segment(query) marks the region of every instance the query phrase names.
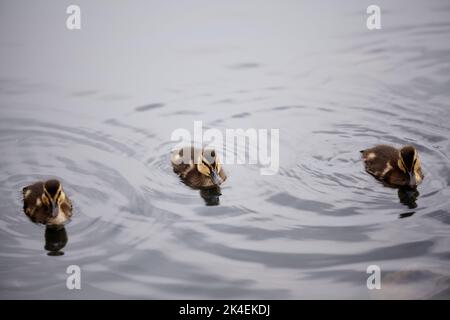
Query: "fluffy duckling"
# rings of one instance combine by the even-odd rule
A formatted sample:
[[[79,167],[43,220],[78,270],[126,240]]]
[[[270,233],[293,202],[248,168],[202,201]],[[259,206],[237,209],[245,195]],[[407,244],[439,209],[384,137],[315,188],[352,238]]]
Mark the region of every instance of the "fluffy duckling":
[[[181,149],[173,152],[171,161],[175,173],[177,173],[186,184],[194,188],[209,188],[218,186],[226,180],[227,176],[223,170],[216,151],[212,149],[199,149],[192,147],[185,147]]]
[[[45,182],[38,182],[23,188],[23,199],[24,205],[23,209],[26,215],[34,222],[49,225],[63,225],[72,215],[72,206],[71,202],[63,190],[62,186],[58,180],[49,180]]]
[[[365,166],[366,171],[378,179],[392,186],[401,187],[410,187],[414,188],[423,181],[424,176],[421,170],[421,166],[417,151],[413,146],[404,146],[399,150],[391,146],[385,145],[379,145],[372,148],[361,151]]]

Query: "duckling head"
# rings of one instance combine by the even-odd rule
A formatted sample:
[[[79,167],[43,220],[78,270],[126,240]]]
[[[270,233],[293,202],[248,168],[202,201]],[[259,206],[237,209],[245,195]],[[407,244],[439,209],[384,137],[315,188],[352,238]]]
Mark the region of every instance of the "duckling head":
[[[417,178],[419,175],[420,166],[420,162],[417,151],[414,147],[410,146],[404,146],[400,151],[400,158],[398,161],[398,167],[405,173],[409,175],[409,187],[417,187]]]
[[[45,182],[44,187],[44,191],[43,200],[47,205],[51,207],[52,212],[51,214],[54,219],[58,214],[59,212],[59,206],[61,203],[65,198],[65,194],[62,189],[62,187],[59,181],[52,179],[54,180],[49,180]]]
[[[221,165],[217,155],[216,151],[212,149],[205,149],[201,154],[197,162],[197,168],[200,173],[210,178],[214,185],[219,186],[223,181],[219,174],[221,170]]]

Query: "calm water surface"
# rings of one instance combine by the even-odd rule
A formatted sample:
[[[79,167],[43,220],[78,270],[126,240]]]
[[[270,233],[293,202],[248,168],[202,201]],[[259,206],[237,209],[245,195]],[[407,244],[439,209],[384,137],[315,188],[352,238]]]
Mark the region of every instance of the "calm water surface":
[[[281,298],[450,298],[450,4],[446,1],[377,1],[382,10],[382,30],[368,31],[365,25],[367,3],[359,1],[323,1],[306,4],[295,1],[255,1],[216,3],[205,1],[170,2],[156,1],[78,1],[82,10],[82,31],[69,31],[65,27],[67,1],[4,1],[0,2],[0,298]],[[201,120],[207,128],[280,128],[280,169],[276,176],[261,176],[256,165],[227,165],[228,180],[223,186],[219,205],[208,207],[199,192],[184,186],[170,169],[169,158],[171,132],[179,127],[193,131],[193,120]],[[358,151],[378,143],[413,144],[418,148],[426,177],[416,196],[385,187],[364,172]],[[64,230],[56,232],[31,223],[22,211],[21,188],[35,181],[52,177],[60,178],[74,204],[74,217]],[[73,263],[82,269],[82,290],[66,290],[66,268]],[[382,269],[382,290],[368,291],[366,268],[374,263]]]

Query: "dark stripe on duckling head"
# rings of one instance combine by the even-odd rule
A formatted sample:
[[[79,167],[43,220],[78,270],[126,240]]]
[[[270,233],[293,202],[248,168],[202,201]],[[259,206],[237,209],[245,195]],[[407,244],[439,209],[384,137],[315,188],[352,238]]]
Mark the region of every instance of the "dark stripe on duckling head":
[[[204,160],[202,160],[203,165],[204,165],[209,169],[211,169],[211,165],[207,162]]]
[[[220,169],[218,162],[214,162],[211,164],[204,161],[202,161],[203,165],[204,165],[209,169],[210,173],[215,172],[217,174],[219,173]]]
[[[60,182],[57,180],[53,180],[55,179],[46,181],[44,187],[45,189],[52,198],[55,198],[58,191],[60,187]]]
[[[400,151],[401,158],[406,168],[406,170],[411,171],[413,171],[414,165],[416,158],[416,151],[414,147],[410,146],[404,146]]]

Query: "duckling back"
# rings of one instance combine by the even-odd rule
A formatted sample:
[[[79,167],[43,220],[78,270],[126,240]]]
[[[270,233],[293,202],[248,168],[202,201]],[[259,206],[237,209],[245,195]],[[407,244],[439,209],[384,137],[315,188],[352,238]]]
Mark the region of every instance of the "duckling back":
[[[171,157],[171,161],[174,172],[184,179],[188,174],[190,172],[196,170],[195,166],[196,160],[199,156],[202,151],[193,147],[185,147],[180,149],[173,152]]]
[[[380,145],[375,147],[361,151],[365,166],[366,170],[370,173],[376,177],[383,178],[386,174],[392,168],[394,164],[396,165],[399,158],[398,150],[393,147],[385,145]]]

